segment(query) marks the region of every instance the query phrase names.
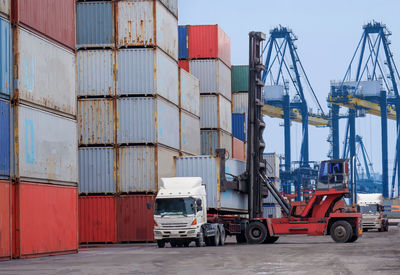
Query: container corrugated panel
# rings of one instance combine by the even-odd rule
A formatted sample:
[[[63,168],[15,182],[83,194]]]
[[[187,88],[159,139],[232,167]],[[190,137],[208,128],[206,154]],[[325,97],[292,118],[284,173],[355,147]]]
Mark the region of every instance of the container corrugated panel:
[[[188,47],[188,26],[179,26],[178,30],[179,34],[179,59],[187,59],[189,58]]]
[[[114,53],[110,50],[90,50],[86,51],[77,51],[77,78],[78,84],[77,90],[78,96],[107,96],[115,94],[114,75]]]
[[[215,150],[219,148],[225,148],[228,152],[231,157],[232,153],[232,136],[228,133],[225,132],[221,130],[201,130],[201,154],[204,155],[216,155]]]
[[[247,65],[243,65],[239,66],[232,66],[232,91],[235,92],[248,92],[249,88],[249,66]]]
[[[175,17],[178,17],[178,0],[160,0],[169,10],[173,15],[174,13]]]
[[[274,197],[270,194],[267,194],[269,195],[265,198],[263,198],[263,203],[267,203],[278,204],[278,203]],[[281,183],[279,179],[273,179],[273,184],[278,191],[281,190]]]
[[[186,152],[191,153],[195,155],[200,155],[201,151],[200,146],[200,120],[199,118],[188,113],[182,110],[180,114],[180,120],[181,126],[180,124],[181,132],[180,141],[181,145],[180,150]]]
[[[281,216],[281,207],[278,205],[266,203],[264,204],[263,205],[263,217],[266,218],[280,218]]]
[[[247,195],[235,191],[229,190],[225,192],[219,192],[220,188],[220,184],[218,176],[219,172],[219,158],[208,156],[196,156],[194,157],[180,157],[176,159],[176,177],[201,177],[206,187],[207,197],[207,207],[214,209],[228,211],[246,211],[247,207]],[[244,166],[237,163],[231,162],[234,160],[227,160],[226,171],[235,176],[241,174]]]
[[[117,100],[118,120],[117,140],[119,144],[150,143],[160,143],[179,150],[179,109],[174,105],[166,101],[159,98],[152,98],[137,97],[133,98],[121,98]]]
[[[265,153],[264,152],[263,157],[266,161],[267,166],[266,167],[266,176],[272,178],[279,178],[279,174],[280,160],[279,156],[275,153]]]
[[[75,57],[74,53],[65,49],[21,28],[16,28],[14,32],[18,39],[18,48],[16,53],[17,59],[15,64],[18,68],[16,78],[19,99],[31,102],[48,108],[57,110],[72,115],[76,114],[76,75]]]
[[[116,155],[113,148],[96,148],[92,147],[88,148],[79,148],[79,194],[108,194],[116,192],[116,177],[115,173],[116,169]]]
[[[116,197],[112,196],[90,196],[88,197],[79,197],[79,243],[117,243],[117,229],[116,206]]]
[[[117,94],[122,95],[159,95],[178,105],[179,101],[178,70],[177,63],[167,55],[158,49],[144,49],[137,48],[133,49],[127,49],[118,51],[118,55]]]
[[[19,123],[15,123],[15,131],[18,135],[17,143],[15,147],[15,158],[17,162],[17,176],[24,180],[32,181],[36,182],[76,184],[78,180],[77,133],[77,125],[76,121],[59,116],[33,108],[20,105],[14,108],[14,115]]]
[[[9,177],[10,173],[10,104],[8,101],[0,100],[0,177]]]
[[[244,142],[240,140],[233,137],[232,140],[232,157],[239,160],[243,161],[247,160],[245,158],[245,147]]]
[[[154,196],[150,195],[131,195],[127,196],[122,196],[117,199],[118,223],[118,242],[145,242],[154,240],[154,235],[153,231],[154,225],[153,219],[154,203]]]
[[[12,22],[21,24],[42,34],[72,49],[75,49],[75,0],[69,0],[58,1],[48,0],[13,0]]]
[[[197,116],[200,116],[200,92],[199,90],[200,84],[199,80],[187,72],[183,69],[179,69],[179,73],[180,77],[179,81],[180,85],[180,107],[185,110]]]
[[[244,113],[232,113],[232,136],[242,141],[245,141],[246,139],[246,126],[245,128],[246,122],[246,117]]]
[[[7,16],[9,16],[10,12],[10,0],[0,0],[0,13],[2,13]]]
[[[1,234],[0,241],[0,261],[10,259],[12,253],[11,249],[12,245],[11,222],[11,213],[12,209],[11,200],[11,183],[8,181],[0,181],[0,230]]]
[[[248,93],[233,93],[232,97],[233,113],[247,113],[248,111]]]
[[[158,191],[158,182],[161,177],[170,177],[174,176],[175,170],[174,162],[173,161],[174,157],[179,156],[179,151],[170,149],[160,146],[133,146],[131,147],[121,147],[119,150],[119,169],[118,173],[119,181],[119,191],[122,193],[147,192],[154,193]]]
[[[14,213],[16,218],[14,232],[16,236],[13,252],[13,257],[20,258],[65,253],[78,253],[78,196],[76,187],[72,187],[22,182],[13,186],[15,192]]]
[[[172,15],[162,3],[158,1],[148,1],[138,0],[134,1],[130,0],[126,0],[117,2],[118,8],[118,47],[135,46],[140,46],[144,47],[149,46],[156,46],[160,48],[177,61],[178,59],[178,25],[177,18]]]
[[[86,99],[84,100],[78,100],[78,113],[79,141],[79,145],[108,144],[114,144],[114,113],[115,115],[114,106],[114,99]]]
[[[228,66],[231,67],[231,48],[230,39],[221,28],[217,25],[190,25],[189,28],[189,58],[192,59],[219,58]]]
[[[84,2],[80,3],[78,2],[76,6],[76,44],[76,48],[95,47],[111,47],[115,45],[114,32],[114,25],[113,4],[110,2]]]
[[[189,61],[187,60],[179,60],[178,64],[179,68],[181,68],[185,70],[186,72],[190,72],[189,65]]]
[[[231,71],[224,63],[219,60],[189,60],[190,73],[200,80],[200,92],[205,94],[210,93],[222,94],[224,96],[229,100],[231,100]]]
[[[217,95],[200,95],[200,108],[201,128],[220,128],[230,133],[231,133],[232,129],[232,123],[231,102],[221,96]]]
[[[4,19],[0,18],[0,94],[8,97],[10,94],[11,70],[10,41],[11,37],[10,30],[10,23]]]

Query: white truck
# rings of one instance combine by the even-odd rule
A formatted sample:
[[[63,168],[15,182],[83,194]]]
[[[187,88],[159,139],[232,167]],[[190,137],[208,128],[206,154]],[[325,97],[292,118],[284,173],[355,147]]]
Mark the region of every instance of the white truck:
[[[384,203],[383,196],[377,192],[373,194],[357,194],[357,202],[360,208],[362,215],[362,225],[363,231],[367,231],[371,229],[377,229],[379,232],[388,231],[389,224],[387,216],[384,213]]]
[[[202,183],[202,178],[198,177],[177,177],[173,178],[162,178],[160,184],[158,193],[156,197],[154,211],[154,236],[159,248],[163,248],[166,243],[170,243],[172,247],[181,246],[188,246],[193,240],[197,247],[208,245],[215,246],[220,245],[224,245],[226,235],[223,224],[219,223],[209,222],[207,215],[207,202],[205,186]]]

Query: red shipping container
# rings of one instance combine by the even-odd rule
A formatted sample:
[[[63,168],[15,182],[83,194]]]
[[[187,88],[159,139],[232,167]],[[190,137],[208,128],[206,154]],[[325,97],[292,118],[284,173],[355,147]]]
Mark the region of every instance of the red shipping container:
[[[231,44],[230,39],[222,29],[217,25],[190,25],[189,28],[189,59],[207,59],[218,58],[222,60],[228,67],[231,67]]]
[[[117,208],[118,214],[117,213],[118,225],[118,242],[139,242],[154,241],[154,235],[153,231],[154,223],[153,215],[154,203],[154,195],[128,195],[126,196],[122,196],[118,198]]]
[[[11,249],[12,245],[11,242],[11,186],[10,182],[4,181],[0,181],[0,260],[7,260],[11,259]]]
[[[90,196],[86,197],[79,197],[79,243],[117,243],[116,214],[116,198],[112,196]]]
[[[76,22],[75,17],[75,0],[12,0],[12,22],[20,25],[59,43],[71,49],[75,49],[75,26]]]
[[[77,253],[78,249],[78,213],[77,209],[78,203],[78,192],[77,187],[51,185],[31,183],[24,183],[13,184],[13,258],[23,258],[39,256],[50,255],[73,253]]]
[[[244,142],[240,140],[233,137],[232,138],[232,158],[237,159],[242,161],[246,161],[245,156],[245,146]]]
[[[187,72],[191,72],[189,70],[189,61],[187,60],[179,60],[178,65],[179,67],[187,71]]]

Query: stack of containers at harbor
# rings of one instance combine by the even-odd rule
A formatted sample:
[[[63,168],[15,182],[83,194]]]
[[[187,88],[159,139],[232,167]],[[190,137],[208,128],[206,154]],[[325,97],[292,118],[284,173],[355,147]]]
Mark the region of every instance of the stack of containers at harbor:
[[[280,176],[280,156],[275,153],[264,153],[263,157],[266,162],[266,175],[269,179],[269,180],[273,182],[276,189],[281,191]],[[271,195],[264,199],[263,200],[263,213],[264,217],[278,218],[281,217],[281,208],[277,201]]]
[[[206,155],[215,155],[215,148],[225,148],[232,157],[232,137],[231,72],[231,58],[230,39],[218,25],[190,25],[188,26],[180,26],[179,31],[179,55],[180,61],[179,66],[183,69],[188,71],[194,76],[200,80],[200,115],[201,137],[201,154]]]
[[[10,256],[10,246],[13,258],[19,258],[77,252],[78,246],[78,195],[77,185],[78,179],[76,103],[75,84],[75,0],[58,1],[52,5],[46,0],[13,0],[0,2],[1,68],[1,89],[0,112],[1,127],[0,132],[0,176],[13,182],[11,189],[8,181],[0,184],[0,209],[1,213],[0,224],[0,257]],[[5,250],[3,245],[8,242],[9,234],[8,230],[4,230],[4,223],[12,230],[12,246],[8,243]],[[2,210],[12,201],[12,212]],[[11,64],[10,55],[14,57]],[[10,226],[10,215],[12,222]]]
[[[80,243],[148,241],[153,241],[153,227],[152,212],[154,196],[158,189],[158,182],[161,177],[172,177],[175,172],[173,158],[180,155],[181,144],[180,129],[178,50],[177,0],[122,0],[120,1],[77,1],[77,37],[78,95],[80,197]],[[192,126],[190,119],[186,124]]]

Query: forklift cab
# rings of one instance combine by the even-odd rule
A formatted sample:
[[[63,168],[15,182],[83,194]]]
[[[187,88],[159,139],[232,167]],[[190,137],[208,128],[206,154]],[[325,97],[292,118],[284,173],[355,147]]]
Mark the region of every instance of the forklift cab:
[[[340,159],[338,160],[332,160],[322,161],[320,167],[318,181],[317,186],[317,190],[326,190],[330,189],[343,190],[348,189],[348,177],[349,169],[348,162],[344,159]]]

